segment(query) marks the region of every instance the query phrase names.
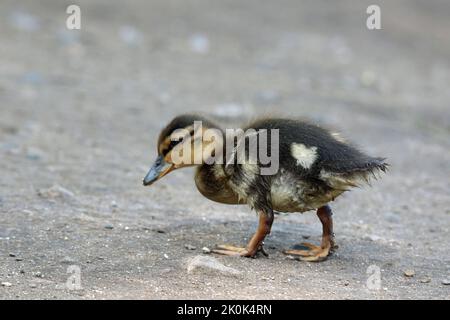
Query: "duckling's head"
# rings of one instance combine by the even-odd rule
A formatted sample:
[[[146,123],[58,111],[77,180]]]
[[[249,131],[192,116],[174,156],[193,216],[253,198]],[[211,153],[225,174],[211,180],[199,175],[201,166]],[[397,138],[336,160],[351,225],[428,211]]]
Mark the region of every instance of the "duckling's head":
[[[179,168],[204,164],[211,156],[215,156],[217,150],[222,148],[222,131],[211,121],[201,116],[189,114],[178,116],[173,119],[160,133],[157,143],[158,156],[143,181],[144,186],[150,185],[172,171]]]

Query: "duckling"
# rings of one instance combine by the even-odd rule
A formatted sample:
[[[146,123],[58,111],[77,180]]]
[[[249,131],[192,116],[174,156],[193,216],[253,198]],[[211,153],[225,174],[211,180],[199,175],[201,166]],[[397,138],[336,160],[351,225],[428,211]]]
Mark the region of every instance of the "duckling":
[[[323,261],[337,248],[334,240],[332,210],[328,204],[349,189],[369,182],[370,178],[380,171],[385,172],[388,166],[384,158],[368,156],[338,135],[307,121],[281,118],[270,118],[257,120],[244,128],[245,133],[253,128],[253,134],[241,136],[241,140],[233,138],[231,143],[224,142],[228,134],[212,121],[200,115],[187,114],[176,117],[162,130],[157,141],[158,157],[142,182],[146,186],[150,185],[172,171],[183,167],[196,166],[195,183],[200,193],[210,200],[225,204],[247,204],[259,214],[259,226],[245,248],[228,245],[218,245],[212,252],[218,254],[233,256],[254,257],[259,253],[267,255],[263,247],[265,237],[270,234],[275,212],[303,212],[315,210],[323,229],[321,245],[302,243],[301,250],[285,250],[284,253],[306,261]],[[268,167],[259,155],[251,159],[250,151],[244,150],[243,162],[238,161],[237,147],[241,144],[248,145],[252,135],[257,137],[257,151],[269,149],[270,156],[278,156],[278,170],[269,174],[262,174],[263,169]],[[271,136],[263,141],[261,133],[273,130],[277,133],[277,139]],[[205,139],[205,135],[212,130],[216,133],[215,138]],[[272,143],[278,147],[275,151],[267,147]],[[197,123],[201,123],[200,129],[196,128]],[[185,156],[183,161],[179,160],[180,156]]]

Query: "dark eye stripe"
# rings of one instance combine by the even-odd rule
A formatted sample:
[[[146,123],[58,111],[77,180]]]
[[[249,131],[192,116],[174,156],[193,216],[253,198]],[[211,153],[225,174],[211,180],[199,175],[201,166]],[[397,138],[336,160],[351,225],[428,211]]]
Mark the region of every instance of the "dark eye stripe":
[[[183,138],[181,138],[177,141],[175,140],[171,140],[171,141],[167,149],[163,151],[163,154],[164,156],[169,152],[178,144],[183,141]]]

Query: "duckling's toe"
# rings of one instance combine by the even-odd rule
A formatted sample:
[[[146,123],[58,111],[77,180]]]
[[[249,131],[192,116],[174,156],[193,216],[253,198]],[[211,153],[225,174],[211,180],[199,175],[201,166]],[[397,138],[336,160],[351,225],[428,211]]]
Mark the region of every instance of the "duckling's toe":
[[[230,256],[235,256],[248,257],[255,258],[258,252],[261,252],[263,255],[268,256],[268,255],[264,250],[262,246],[260,246],[258,250],[250,250],[247,248],[223,244],[225,245],[219,245],[215,248],[210,251],[213,253]]]
[[[285,254],[294,256],[298,256],[299,260],[304,261],[315,262],[319,262],[324,260],[330,255],[331,251],[331,243],[327,243],[326,245],[322,246],[318,246],[308,243],[302,243],[301,246],[307,250],[300,250],[296,249],[292,250],[286,250],[282,252]]]
[[[245,251],[246,251],[246,248],[225,244],[221,245],[217,245],[212,251],[214,253],[222,254],[227,255],[239,255]]]
[[[247,249],[243,247],[239,247],[231,245],[225,245],[227,244],[222,245],[219,245],[215,248],[210,251],[213,253],[230,256],[238,256],[251,257],[250,253]]]

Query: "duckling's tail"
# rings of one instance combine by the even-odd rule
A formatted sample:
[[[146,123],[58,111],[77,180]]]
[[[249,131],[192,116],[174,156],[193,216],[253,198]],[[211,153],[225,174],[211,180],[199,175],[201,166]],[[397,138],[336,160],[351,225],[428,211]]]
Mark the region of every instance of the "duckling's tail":
[[[372,179],[377,180],[380,176],[380,172],[385,173],[388,169],[389,165],[386,161],[386,158],[374,157],[368,157],[355,161],[346,161],[345,165],[339,166],[337,169],[336,166],[330,170],[325,167],[320,171],[320,179],[326,182],[331,188],[342,190],[347,190],[351,187],[359,187],[365,184],[370,185]]]
[[[346,168],[343,173],[352,173],[357,172],[374,174],[380,171],[384,172],[388,169],[389,165],[386,161],[386,158],[376,157],[367,157],[367,158],[360,160],[355,161],[348,163]]]

